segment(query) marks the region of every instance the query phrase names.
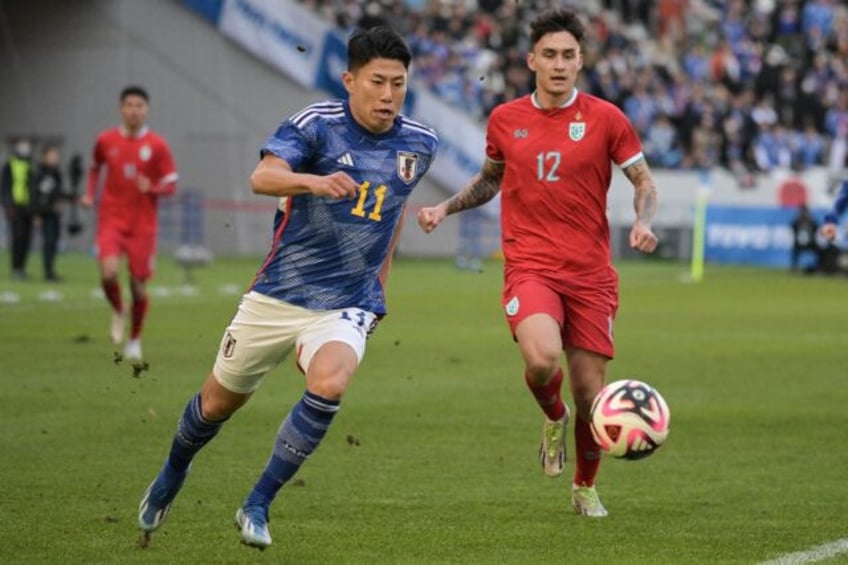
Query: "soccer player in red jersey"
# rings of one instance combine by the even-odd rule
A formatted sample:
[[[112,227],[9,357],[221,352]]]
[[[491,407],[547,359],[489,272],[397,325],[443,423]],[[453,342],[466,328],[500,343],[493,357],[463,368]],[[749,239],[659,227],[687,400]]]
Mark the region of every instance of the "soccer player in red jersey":
[[[618,276],[611,263],[606,206],[614,161],[634,186],[636,218],[629,235],[630,247],[650,254],[658,243],[651,227],[657,204],[655,184],[633,127],[616,106],[574,88],[583,61],[581,46],[585,28],[574,12],[556,10],[541,14],[531,25],[532,50],[527,56],[528,67],[537,74],[534,93],[501,105],[492,112],[487,127],[486,161],[477,175],[455,196],[435,206],[421,209],[417,218],[422,229],[429,233],[448,215],[484,204],[501,191],[502,250],[506,261],[502,302],[510,328],[525,362],[525,381],[546,416],[539,459],[547,476],[561,475],[565,459],[565,428],[570,412],[561,397],[561,355],[564,350],[575,409],[576,468],[572,489],[572,503],[577,514],[603,518],[607,513],[594,487],[601,454],[589,426],[591,403],[603,384],[609,360],[614,357],[613,322],[618,305]]]
[[[106,171],[102,193],[99,199],[96,244],[103,291],[113,310],[111,338],[116,345],[123,341],[126,314],[123,306],[119,278],[120,257],[126,255],[129,270],[132,300],[130,337],[125,344],[124,355],[130,359],[142,359],[141,333],[148,306],[146,283],[152,276],[157,232],[157,206],[159,197],[172,194],[176,191],[177,172],[171,152],[165,140],[146,126],[149,97],[143,88],[129,85],[120,94],[121,125],[105,130],[98,135],[93,151],[92,164],[89,172],[86,192],[79,203],[88,208],[95,204],[101,169],[105,167]]]

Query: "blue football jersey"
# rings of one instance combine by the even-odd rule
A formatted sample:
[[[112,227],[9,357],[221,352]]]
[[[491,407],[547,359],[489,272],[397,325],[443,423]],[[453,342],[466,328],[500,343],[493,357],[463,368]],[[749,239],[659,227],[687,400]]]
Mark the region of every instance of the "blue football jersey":
[[[311,194],[288,196],[275,216],[272,247],[252,286],[252,290],[308,309],[323,310],[356,307],[381,315],[385,313],[384,295],[378,277],[408,197],[432,163],[438,149],[438,138],[433,130],[402,115],[397,117],[392,128],[383,134],[372,134],[353,119],[347,101],[337,100],[311,105],[283,122],[262,147],[262,155],[270,153],[287,161],[295,172],[324,175],[343,170],[360,185],[357,198],[340,200]]]

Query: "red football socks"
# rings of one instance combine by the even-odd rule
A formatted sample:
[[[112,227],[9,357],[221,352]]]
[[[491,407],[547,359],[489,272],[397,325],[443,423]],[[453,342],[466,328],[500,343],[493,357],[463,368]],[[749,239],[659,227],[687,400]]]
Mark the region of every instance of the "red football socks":
[[[119,313],[123,311],[120,283],[116,280],[108,281],[104,279],[101,283],[102,288],[107,299],[114,311]]]
[[[576,467],[574,478],[574,484],[589,487],[593,486],[599,469],[601,453],[601,448],[595,441],[591,433],[590,424],[578,415],[575,419]]]
[[[566,409],[563,401],[561,397],[561,387],[563,379],[563,373],[560,368],[546,385],[538,385],[530,379],[528,374],[525,371],[525,382],[541,408],[549,419],[555,421],[563,417]]]
[[[141,333],[144,320],[145,319],[149,304],[149,299],[145,297],[146,298],[134,299],[132,304],[131,325],[131,339],[138,339]]]

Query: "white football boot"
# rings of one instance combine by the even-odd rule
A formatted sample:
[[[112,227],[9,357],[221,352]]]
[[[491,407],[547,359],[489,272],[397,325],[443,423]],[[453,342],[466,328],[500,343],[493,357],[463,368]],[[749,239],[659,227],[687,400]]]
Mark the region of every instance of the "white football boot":
[[[600,500],[598,495],[594,486],[590,487],[572,484],[572,505],[576,513],[584,516],[596,518],[606,517],[608,513],[606,509]]]
[[[143,359],[141,344],[141,341],[138,339],[131,339],[126,342],[124,349],[124,359],[131,361],[139,361]]]
[[[114,312],[113,310],[110,332],[110,337],[113,344],[118,345],[123,341],[126,318],[126,314],[122,312]]]
[[[268,508],[263,506],[246,506],[238,509],[234,520],[236,527],[240,532],[243,544],[263,550],[270,546],[272,541],[268,528]]]

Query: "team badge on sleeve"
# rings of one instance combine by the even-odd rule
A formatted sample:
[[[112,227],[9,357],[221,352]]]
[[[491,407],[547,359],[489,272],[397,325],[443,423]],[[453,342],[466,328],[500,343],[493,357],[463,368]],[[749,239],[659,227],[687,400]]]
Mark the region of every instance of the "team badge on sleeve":
[[[569,136],[572,141],[580,141],[584,137],[586,126],[585,122],[571,122],[569,125]]]
[[[511,300],[509,300],[505,307],[505,310],[508,316],[513,316],[517,314],[520,306],[518,297],[514,296]]]
[[[417,168],[417,164],[419,157],[417,153],[402,151],[397,151],[397,172],[399,177],[404,183],[409,184],[416,178]]]

